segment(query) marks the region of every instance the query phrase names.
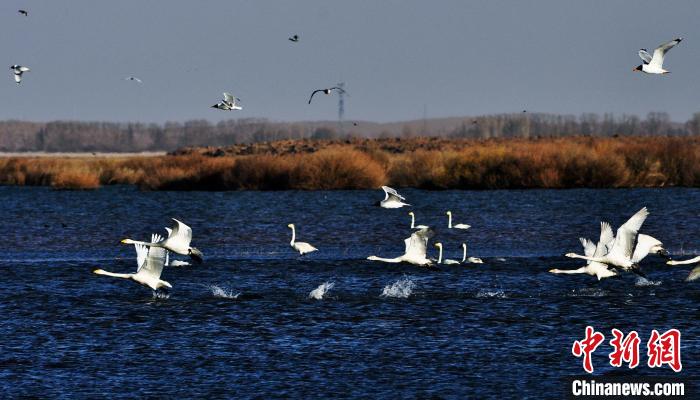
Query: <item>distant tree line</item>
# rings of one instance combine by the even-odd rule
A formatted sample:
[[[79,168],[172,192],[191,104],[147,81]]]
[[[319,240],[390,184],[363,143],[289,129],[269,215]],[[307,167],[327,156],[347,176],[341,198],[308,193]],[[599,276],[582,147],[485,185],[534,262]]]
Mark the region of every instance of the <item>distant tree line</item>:
[[[668,114],[663,112],[651,112],[643,119],[634,115],[615,116],[611,114],[558,115],[525,112],[516,114],[504,114],[474,117],[428,119],[395,123],[347,122],[341,125],[336,122],[274,122],[263,119],[241,119],[224,121],[214,124],[204,120],[194,120],[181,123],[168,122],[163,124],[58,121],[43,123],[10,120],[0,122],[0,151],[9,152],[37,151],[54,152],[117,152],[172,151],[182,147],[199,146],[224,146],[236,144],[293,139],[341,139],[347,137],[403,137],[436,136],[456,138],[560,137],[581,135],[600,136],[675,136],[700,134],[700,113],[696,113],[689,121],[682,123],[671,121]]]

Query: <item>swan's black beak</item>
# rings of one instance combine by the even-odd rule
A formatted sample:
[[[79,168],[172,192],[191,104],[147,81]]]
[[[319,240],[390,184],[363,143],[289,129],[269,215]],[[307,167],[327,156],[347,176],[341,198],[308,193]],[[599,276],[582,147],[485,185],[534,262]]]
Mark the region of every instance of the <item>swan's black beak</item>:
[[[671,258],[669,253],[666,249],[662,249],[656,253],[663,257],[667,260],[671,260]]]
[[[195,263],[200,264],[203,262],[203,253],[197,249],[195,248],[191,248],[188,250],[188,254]]]

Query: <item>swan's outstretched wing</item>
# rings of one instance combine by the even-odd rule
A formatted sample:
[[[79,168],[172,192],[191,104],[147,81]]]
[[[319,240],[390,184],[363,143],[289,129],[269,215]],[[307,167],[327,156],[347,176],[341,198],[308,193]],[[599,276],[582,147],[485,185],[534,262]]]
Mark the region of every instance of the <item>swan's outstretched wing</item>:
[[[324,92],[324,90],[322,89],[318,89],[313,91],[308,101],[308,104],[311,104],[311,102],[315,94],[319,92]]]
[[[646,207],[644,207],[634,215],[624,224],[618,228],[614,242],[610,251],[611,255],[618,257],[624,257],[628,259],[632,258],[637,238],[638,232],[647,217],[649,213]]]
[[[223,101],[228,104],[231,105],[233,104],[234,97],[229,93],[225,92],[223,94]]]
[[[145,264],[148,252],[148,246],[143,245],[136,243],[138,244],[134,244],[137,256],[137,272],[138,272],[142,269]]]
[[[590,240],[582,237],[578,239],[581,243],[584,249],[584,255],[587,257],[593,257],[596,251],[596,247],[595,243]]]
[[[665,54],[682,40],[682,38],[678,38],[663,44],[656,48],[653,53],[653,56],[649,63],[650,66],[658,68],[662,68],[663,63]]]
[[[159,247],[151,247],[148,251],[148,255],[144,266],[140,272],[141,273],[145,273],[152,276],[159,280],[165,263],[167,250],[163,248]]]
[[[172,236],[172,229],[168,227],[163,228],[166,230],[168,234],[168,238]]]
[[[649,64],[651,62],[652,58],[652,56],[648,53],[646,49],[640,49],[638,53],[640,58],[642,59],[645,64]]]
[[[396,190],[390,187],[386,186],[382,186],[382,188],[385,193],[385,200],[390,199],[388,198],[392,197],[396,200],[402,201],[406,199],[405,198],[399,194]]]
[[[642,261],[646,256],[654,250],[657,252],[661,251],[665,254],[667,254],[663,248],[663,243],[660,241],[648,235],[643,234],[639,234],[637,238],[637,242],[632,259],[633,262],[638,263]]]
[[[408,244],[408,248],[405,255],[414,258],[426,258],[427,256],[428,240],[434,236],[434,231],[427,229],[422,229],[415,232],[410,236]]]
[[[601,257],[609,252],[611,248],[615,238],[611,227],[609,223],[605,222],[601,222],[600,227],[601,227],[601,231],[598,243],[595,250],[594,255],[596,257]]]
[[[180,221],[176,219],[172,218],[176,223],[172,230],[169,240],[174,243],[178,243],[184,246],[189,248],[192,237],[192,229],[188,226]]]

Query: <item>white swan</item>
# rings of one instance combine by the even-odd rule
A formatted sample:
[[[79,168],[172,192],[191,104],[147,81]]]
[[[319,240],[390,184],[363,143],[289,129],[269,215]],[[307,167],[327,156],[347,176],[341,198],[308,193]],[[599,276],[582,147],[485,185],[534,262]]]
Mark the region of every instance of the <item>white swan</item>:
[[[381,201],[376,202],[375,205],[384,208],[392,209],[395,208],[400,208],[404,206],[410,206],[410,204],[404,203],[405,198],[399,194],[396,190],[387,186],[382,186],[382,189],[385,193],[385,198]]]
[[[192,264],[186,261],[176,260],[170,260],[169,257],[169,253],[170,252],[166,253],[166,258],[165,265],[166,267],[171,266],[175,267],[184,266],[188,266],[192,265]],[[172,236],[172,229],[168,227],[163,228],[168,232],[168,237]]]
[[[452,213],[451,211],[447,211],[446,213],[448,217],[448,229],[460,229],[465,230],[470,228],[472,226],[465,224],[457,224],[453,225],[452,222]]]
[[[167,252],[163,247],[149,247],[143,244],[135,243],[137,258],[138,268],[136,273],[129,273],[125,274],[108,272],[101,269],[97,269],[92,272],[96,274],[126,279],[130,279],[138,283],[148,287],[155,291],[165,288],[172,288],[171,284],[160,279],[164,265]],[[158,235],[152,235],[152,240],[157,243],[163,239]]]
[[[195,248],[190,246],[192,235],[192,230],[190,227],[178,220],[173,218],[176,224],[172,229],[169,237],[158,242],[146,242],[136,241],[129,239],[124,239],[120,242],[127,244],[140,244],[152,247],[161,247],[178,254],[191,256],[190,257],[196,262],[201,264],[203,255],[202,252]]]
[[[425,225],[415,225],[415,218],[414,211],[413,213],[412,211],[407,214],[411,216],[411,229],[428,229],[429,227]]]
[[[295,241],[296,237],[295,236],[295,224],[288,224],[288,226],[292,231],[292,238],[290,242],[291,247],[298,251],[302,255],[313,252],[319,250],[308,243],[304,242],[299,242]]]
[[[238,110],[242,110],[242,107],[239,105],[240,99],[230,94],[231,93],[223,92],[223,99],[218,103],[210,107],[226,111]]]
[[[601,222],[601,235],[597,245],[589,239],[579,238],[581,243],[584,248],[584,254],[589,257],[595,257],[603,255],[608,251],[606,243],[610,243],[614,236],[611,228],[609,224]],[[616,271],[605,264],[598,262],[588,260],[586,266],[573,270],[565,270],[553,269],[549,270],[550,273],[559,274],[587,274],[592,276],[596,276],[598,280],[618,275]]]
[[[669,265],[681,265],[694,264],[700,262],[700,256],[691,259],[680,261],[669,260],[667,263]],[[690,282],[688,281],[693,281],[700,278],[700,266],[693,268],[684,281]]]
[[[483,260],[479,258],[475,257],[467,257],[467,247],[466,243],[462,243],[463,252],[463,256],[461,262],[464,263],[468,262],[471,263],[479,264],[483,264]]]
[[[443,263],[448,265],[452,264],[452,265],[456,264],[460,264],[460,262],[456,260],[448,259],[443,260],[442,258],[443,254],[443,247],[442,243],[438,242],[439,243],[435,243],[435,248],[436,246],[439,250],[439,254],[437,262],[437,264],[443,264]]]
[[[374,256],[368,256],[368,260],[378,261],[390,263],[399,263],[404,262],[416,265],[424,266],[428,266],[432,264],[432,260],[427,258],[427,252],[428,240],[434,236],[434,232],[429,229],[422,229],[415,232],[408,238],[404,240],[405,244],[405,253],[399,257],[393,258],[385,258]]]
[[[646,207],[644,207],[634,215],[624,224],[618,228],[616,236],[611,246],[606,246],[610,249],[604,256],[583,256],[573,253],[567,253],[566,256],[572,258],[576,258],[600,262],[607,265],[644,276],[639,267],[638,262],[633,259],[638,232],[647,217],[649,213]]]

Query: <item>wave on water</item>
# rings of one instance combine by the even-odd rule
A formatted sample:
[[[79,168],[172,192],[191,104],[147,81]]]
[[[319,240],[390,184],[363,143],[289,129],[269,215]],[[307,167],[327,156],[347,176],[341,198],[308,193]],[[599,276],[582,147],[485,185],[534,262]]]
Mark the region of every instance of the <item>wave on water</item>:
[[[657,286],[661,285],[662,281],[652,281],[640,276],[635,282],[635,286],[639,287],[652,286]]]
[[[499,289],[497,290],[484,290],[482,289],[477,293],[475,297],[478,298],[506,298],[508,297],[504,291]]]
[[[602,297],[607,295],[609,291],[599,288],[595,288],[585,287],[587,288],[573,289],[567,297]]]
[[[332,289],[335,285],[335,283],[330,281],[328,281],[323,283],[309,293],[308,298],[311,299],[322,300],[327,292]]]
[[[414,289],[416,285],[409,277],[404,276],[404,277],[391,284],[385,286],[382,292],[381,297],[390,298],[408,298],[412,294]]]
[[[170,295],[170,293],[164,290],[156,290],[152,291],[152,298],[155,299],[169,299]]]
[[[212,295],[214,295],[214,297],[230,299],[237,299],[238,297],[241,293],[240,292],[233,294],[235,293],[231,290],[226,289],[216,285],[213,285],[209,287],[211,291]]]

